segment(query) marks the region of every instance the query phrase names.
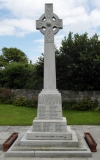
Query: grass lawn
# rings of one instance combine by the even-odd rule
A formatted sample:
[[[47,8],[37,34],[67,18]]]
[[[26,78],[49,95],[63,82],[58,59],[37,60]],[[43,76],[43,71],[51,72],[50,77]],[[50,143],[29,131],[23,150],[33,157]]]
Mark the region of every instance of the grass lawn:
[[[32,122],[35,117],[36,117],[37,113],[37,109],[30,108],[24,107],[21,106],[21,107],[16,106],[12,105],[10,105],[0,104],[0,125],[32,125]],[[86,111],[83,112],[83,111],[66,110],[65,110],[63,110],[63,116],[67,118],[67,124],[70,125],[100,125],[100,112]]]

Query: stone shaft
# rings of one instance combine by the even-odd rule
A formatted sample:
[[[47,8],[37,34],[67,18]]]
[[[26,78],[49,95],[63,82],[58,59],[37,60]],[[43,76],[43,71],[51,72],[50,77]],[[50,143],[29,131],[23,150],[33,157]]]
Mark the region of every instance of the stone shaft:
[[[60,29],[62,28],[62,20],[58,18],[58,16],[57,15],[53,13],[53,4],[45,4],[45,14],[42,15],[39,20],[36,21],[36,29],[40,30],[43,35],[44,33],[45,38],[44,39],[44,90],[55,90],[56,88],[56,75],[55,58],[54,41],[54,34],[56,34],[59,30]]]
[[[44,49],[45,47],[44,54],[44,89],[46,90],[50,89],[48,90],[52,90],[56,89],[56,75],[55,60],[54,45],[54,43],[45,43]]]

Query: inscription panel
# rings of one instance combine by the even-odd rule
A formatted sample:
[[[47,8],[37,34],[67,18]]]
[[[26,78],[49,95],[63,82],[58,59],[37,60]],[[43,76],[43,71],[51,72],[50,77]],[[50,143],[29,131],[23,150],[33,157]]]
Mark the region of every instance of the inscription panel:
[[[35,122],[34,121],[33,126],[34,131],[42,131],[43,130],[42,127],[42,122]]]
[[[63,111],[59,110],[59,106],[55,106],[45,105],[46,106],[39,105],[38,108],[38,116],[36,116],[40,119],[62,119],[62,112]]]
[[[38,109],[39,114],[39,118],[41,119],[45,119],[44,118],[46,114],[46,106],[40,106]]]
[[[48,122],[44,121],[46,122],[34,122],[33,125],[33,131],[38,132],[65,132],[66,130],[66,123],[64,122]]]
[[[38,113],[37,118],[40,119],[62,119],[62,115],[61,100],[61,95],[60,97],[58,93],[58,95],[56,94],[41,94],[43,95],[39,95],[38,100]]]
[[[68,139],[66,140],[71,140],[72,138],[72,134],[70,133],[66,134],[66,132],[64,133],[65,132],[60,133],[62,132],[57,133],[59,132],[55,133],[57,132],[48,132],[50,133],[44,132],[39,133],[37,132],[33,132],[35,133],[30,134],[32,133],[28,133],[27,138],[27,139],[32,140],[36,139],[41,140],[39,139],[43,140],[47,140],[45,139],[49,140],[47,139],[54,140],[52,139],[57,140],[58,138],[58,140],[62,139],[63,140]]]
[[[41,94],[43,95],[39,95],[38,100],[38,104],[52,105],[53,103],[53,105],[56,104],[61,104],[61,97],[59,95],[55,94]]]

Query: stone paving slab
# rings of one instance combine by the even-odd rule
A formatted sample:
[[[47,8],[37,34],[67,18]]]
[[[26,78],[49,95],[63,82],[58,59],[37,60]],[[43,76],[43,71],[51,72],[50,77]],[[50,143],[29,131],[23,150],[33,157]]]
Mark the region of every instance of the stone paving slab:
[[[100,160],[100,158],[88,158],[88,160]]]
[[[81,135],[84,135],[84,132],[90,132],[95,140],[96,140],[97,144],[97,152],[92,152],[92,157],[90,158],[86,158],[88,157],[84,158],[52,158],[52,160],[100,160],[100,125],[92,126],[94,125],[72,125],[71,128]],[[12,134],[10,133],[16,132],[18,131],[20,135],[24,134],[30,127],[31,126],[0,126],[0,145],[2,145],[2,141],[3,142]],[[0,160],[32,160],[33,158],[34,157],[21,157],[23,158],[17,157],[5,157],[5,151],[4,153],[2,149],[0,149]],[[40,157],[42,158],[35,158],[33,159],[36,160],[51,160],[51,158],[44,158]]]
[[[0,132],[6,132],[10,127],[11,126],[0,126]]]
[[[28,126],[12,126],[10,127],[5,131],[10,133],[17,132],[21,132],[24,131],[22,132],[28,131],[26,130],[30,127]]]
[[[6,132],[0,132],[0,140],[4,140],[8,138],[11,134],[12,133]]]

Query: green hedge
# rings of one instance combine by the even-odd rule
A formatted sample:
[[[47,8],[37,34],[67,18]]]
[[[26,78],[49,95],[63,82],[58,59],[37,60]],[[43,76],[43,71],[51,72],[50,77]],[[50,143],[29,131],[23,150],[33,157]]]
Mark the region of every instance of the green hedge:
[[[38,103],[38,99],[39,98],[35,97],[31,99],[28,99],[22,96],[22,95],[18,97],[17,97],[13,94],[12,93],[10,89],[2,88],[0,88],[0,103],[9,104],[13,104],[17,106],[24,106],[32,108],[37,108]],[[100,111],[99,104],[97,99],[93,100],[91,100],[91,99],[87,97],[83,99],[78,101],[68,100],[63,100],[62,105],[62,109],[65,110],[72,110],[87,111],[89,110]]]
[[[19,106],[25,106],[31,108],[37,108],[38,99],[37,98],[27,99],[22,96],[20,96],[14,100],[13,103],[14,105]]]
[[[75,110],[84,111],[90,110],[94,110],[98,107],[98,103],[97,99],[93,100],[91,100],[91,99],[87,97],[88,98],[77,101],[73,106],[74,111]]]

